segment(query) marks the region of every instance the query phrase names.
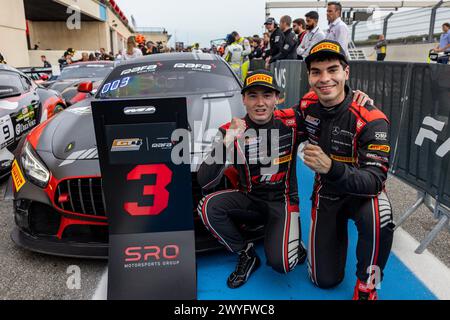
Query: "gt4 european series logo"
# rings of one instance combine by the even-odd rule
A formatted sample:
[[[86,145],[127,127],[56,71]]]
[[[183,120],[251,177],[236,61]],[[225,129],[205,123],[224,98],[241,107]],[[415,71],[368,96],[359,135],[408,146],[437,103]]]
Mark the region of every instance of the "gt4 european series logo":
[[[132,138],[130,139],[116,139],[114,140],[112,145],[111,152],[117,152],[134,151],[138,151],[142,148],[143,140],[139,138]]]

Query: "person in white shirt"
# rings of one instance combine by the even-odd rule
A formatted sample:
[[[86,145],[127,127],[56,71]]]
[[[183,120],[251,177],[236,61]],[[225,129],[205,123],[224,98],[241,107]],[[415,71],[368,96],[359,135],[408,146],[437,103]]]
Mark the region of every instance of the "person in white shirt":
[[[203,53],[203,52],[199,47],[199,43],[195,43],[192,49],[192,52],[195,53],[200,54],[198,53]]]
[[[339,42],[341,46],[345,51],[347,57],[349,56],[348,51],[349,42],[350,36],[349,30],[347,26],[341,19],[342,5],[338,2],[328,2],[327,9],[327,19],[329,23],[329,28],[326,35],[325,39],[333,40]]]
[[[137,48],[136,40],[134,36],[130,36],[127,40],[127,50],[123,53],[122,60],[123,60],[125,61],[130,60],[143,56],[142,52],[141,50]]]
[[[302,57],[303,61],[309,54],[310,49],[317,43],[325,39],[325,35],[323,31],[319,28],[318,23],[319,16],[318,12],[314,11],[310,11],[305,15],[306,21],[306,28],[307,32],[304,36],[300,44],[297,49],[297,56]]]

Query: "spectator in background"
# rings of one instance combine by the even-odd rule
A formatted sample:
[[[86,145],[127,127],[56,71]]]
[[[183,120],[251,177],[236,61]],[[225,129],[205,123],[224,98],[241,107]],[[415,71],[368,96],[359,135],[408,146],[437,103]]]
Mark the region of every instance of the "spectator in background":
[[[284,36],[285,38],[284,34],[278,26],[278,24],[274,18],[270,17],[265,21],[265,26],[267,30],[270,34],[269,49],[266,55],[266,69],[269,69],[269,65],[273,62],[271,59],[280,53],[285,41]]]
[[[7,64],[7,63],[4,58],[2,54],[0,52],[0,64]]]
[[[386,54],[387,43],[385,39],[383,34],[382,33],[379,37],[378,41],[375,46],[374,49],[376,50],[377,56],[377,61],[384,61]]]
[[[306,25],[307,33],[306,33],[297,49],[297,55],[300,60],[304,60],[309,53],[310,49],[317,43],[325,38],[324,32],[320,29],[318,25],[319,15],[317,11],[310,11],[305,15],[306,21]]]
[[[279,52],[271,57],[269,64],[279,60],[296,60],[297,58],[296,50],[297,46],[297,41],[296,36],[291,27],[292,21],[291,17],[287,15],[283,15],[280,20],[280,29],[284,35],[284,41]]]
[[[267,32],[266,31],[263,35],[263,39],[261,43],[261,48],[263,52],[263,59],[265,59],[268,57],[270,46],[270,34]]]
[[[244,49],[242,45],[237,42],[235,36],[232,34],[228,34],[226,38],[227,44],[223,57],[225,61],[227,61],[232,69],[241,80],[242,78],[242,67],[244,59],[243,58],[243,53]]]
[[[63,56],[58,60],[59,66],[60,64],[60,69],[61,69],[68,65],[72,63],[72,54],[67,51],[65,51]]]
[[[439,46],[438,46],[432,50],[435,52],[441,52],[450,53],[450,23],[445,23],[442,25],[442,29],[443,33],[441,34]],[[449,60],[449,55],[445,55],[443,56],[438,57],[437,63],[446,64],[447,64]]]
[[[95,53],[90,53],[89,56],[89,61],[96,61],[97,60],[94,54]]]
[[[142,52],[144,56],[158,53],[158,51],[154,42],[150,41],[148,41],[142,49]]]
[[[263,51],[261,47],[261,42],[262,42],[261,38],[257,37],[259,38],[253,38],[251,42],[252,50],[251,54],[249,56],[250,60],[255,59],[262,59],[263,55]]]
[[[230,34],[234,37],[236,43],[242,46],[243,49],[242,54],[242,58],[241,75],[242,81],[244,81],[247,75],[250,64],[249,60],[249,56],[251,53],[251,48],[249,40],[245,38],[240,36],[238,32],[234,31]]]
[[[298,40],[298,44],[300,44],[303,39],[303,38],[307,32],[306,27],[306,23],[304,19],[300,18],[293,20],[293,30],[296,35]]]
[[[46,56],[45,55],[41,55],[41,61],[42,61],[44,65],[42,66],[45,68],[51,68],[52,66],[47,60]]]
[[[196,54],[200,53],[204,53],[203,52],[199,47],[199,43],[195,43],[192,50],[193,53],[198,53]]]
[[[347,26],[341,19],[342,7],[339,2],[328,2],[327,9],[327,19],[329,23],[329,28],[326,35],[325,39],[333,40],[339,42],[341,46],[344,50],[348,58],[349,34],[349,30]]]
[[[137,48],[137,44],[134,36],[130,36],[127,40],[127,49],[124,53],[122,59],[122,60],[126,61],[128,60],[132,60],[142,56],[142,51]]]
[[[106,52],[105,48],[100,48],[100,60],[113,61],[114,59],[114,57]]]
[[[89,58],[89,54],[87,52],[83,52],[82,54],[82,58],[81,58],[80,62],[86,62],[90,61]]]

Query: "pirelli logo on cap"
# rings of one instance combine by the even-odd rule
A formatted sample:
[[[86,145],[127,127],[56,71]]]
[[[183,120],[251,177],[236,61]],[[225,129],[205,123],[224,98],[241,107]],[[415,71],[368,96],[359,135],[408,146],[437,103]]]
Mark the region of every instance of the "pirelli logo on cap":
[[[246,84],[246,86],[248,86],[255,82],[263,82],[267,83],[271,85],[273,84],[273,77],[271,76],[266,75],[262,74],[257,74],[252,76],[251,76],[247,79]]]
[[[337,52],[335,53],[340,53],[340,49],[339,46],[333,43],[329,42],[323,42],[315,47],[311,50],[311,54],[315,53],[322,50],[331,50]]]
[[[385,153],[389,153],[391,149],[391,147],[387,145],[376,145],[372,144],[368,146],[368,150],[373,151],[380,151]]]

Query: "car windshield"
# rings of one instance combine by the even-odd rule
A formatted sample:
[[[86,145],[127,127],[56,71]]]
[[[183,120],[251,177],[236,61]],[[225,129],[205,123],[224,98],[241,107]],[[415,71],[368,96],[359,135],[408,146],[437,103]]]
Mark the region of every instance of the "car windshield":
[[[61,74],[58,78],[58,80],[74,79],[83,78],[105,78],[113,68],[113,65],[97,64],[86,64],[84,65],[73,65],[67,66],[61,70]]]
[[[0,98],[5,97],[11,96],[19,94],[23,92],[23,86],[20,79],[18,75],[6,72],[2,73],[0,73]]]
[[[123,98],[172,95],[217,93],[240,90],[240,85],[230,70],[225,64],[219,61],[167,61],[147,63],[129,64],[117,67],[110,75],[98,92],[98,98],[102,99]]]

